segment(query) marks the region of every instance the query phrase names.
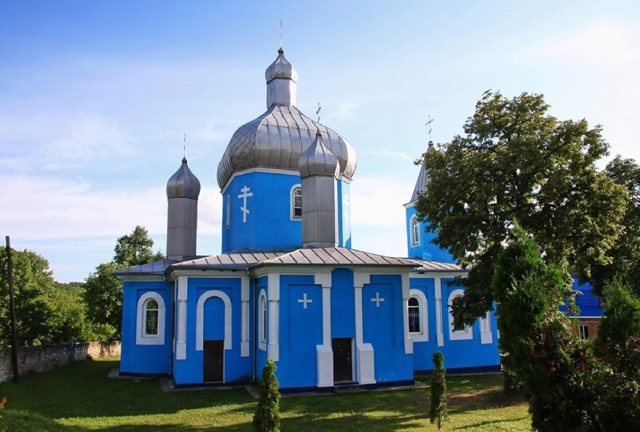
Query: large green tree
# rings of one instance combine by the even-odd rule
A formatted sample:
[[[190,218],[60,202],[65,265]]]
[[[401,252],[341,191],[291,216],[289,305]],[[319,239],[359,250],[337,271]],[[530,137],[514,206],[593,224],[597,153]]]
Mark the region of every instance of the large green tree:
[[[163,259],[164,255],[160,252],[153,252],[153,241],[144,227],[136,226],[130,235],[126,235],[117,239],[113,261],[98,265],[95,272],[91,273],[87,279],[85,286],[85,299],[88,315],[94,326],[94,331],[98,339],[120,339],[122,317],[122,302],[123,296],[122,283],[112,274],[119,270],[152,262]]]
[[[586,279],[593,264],[608,264],[607,251],[613,246],[620,231],[627,191],[595,166],[596,162],[608,154],[608,146],[602,137],[600,126],[590,128],[586,120],[561,121],[547,113],[549,108],[541,95],[524,93],[511,99],[489,90],[478,103],[474,114],[464,125],[464,136],[457,136],[449,143],[440,145],[424,154],[424,161],[431,175],[426,193],[419,196],[416,206],[419,216],[428,223],[428,230],[437,233],[434,243],[448,250],[462,266],[472,266],[467,277],[460,281],[466,288],[465,295],[455,300],[453,309],[456,325],[470,324],[490,310],[495,299],[490,286],[494,271],[493,264],[512,239],[512,229],[516,221],[536,238],[545,260],[566,271],[570,268]]]

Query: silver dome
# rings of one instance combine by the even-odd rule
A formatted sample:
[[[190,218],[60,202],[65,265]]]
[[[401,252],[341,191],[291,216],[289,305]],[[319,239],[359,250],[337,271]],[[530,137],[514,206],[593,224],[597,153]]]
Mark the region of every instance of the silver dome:
[[[290,79],[296,82],[298,77],[296,72],[292,65],[288,62],[284,56],[284,51],[281,47],[278,51],[279,54],[276,60],[267,68],[265,72],[265,76],[267,83],[276,78],[281,78]]]
[[[183,197],[194,199],[198,199],[201,186],[199,181],[196,176],[192,173],[187,164],[187,159],[183,157],[181,167],[172,175],[167,184],[166,192],[168,198]]]
[[[324,145],[321,132],[317,132],[315,140],[312,144],[301,156],[299,160],[299,171],[302,178],[312,175],[320,175],[333,176],[337,175],[338,169],[338,161],[335,155]]]

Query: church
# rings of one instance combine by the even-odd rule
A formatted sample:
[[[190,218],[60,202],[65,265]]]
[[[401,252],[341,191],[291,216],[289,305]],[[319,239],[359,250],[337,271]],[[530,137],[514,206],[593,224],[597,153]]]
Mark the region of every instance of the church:
[[[416,215],[415,202],[430,180],[428,170],[422,165],[415,187],[405,208],[408,258],[388,257],[351,248],[350,188],[356,169],[356,152],[349,142],[336,132],[304,115],[297,107],[297,73],[280,48],[276,60],[266,69],[267,111],[236,129],[218,165],[217,178],[223,200],[221,254],[210,256],[196,256],[198,199],[201,185],[185,160],[167,183],[168,211],[166,259],[115,273],[123,283],[123,305],[121,375],[171,375],[177,387],[255,382],[268,359],[275,361],[281,390],[328,390],[342,386],[385,386],[414,384],[414,373],[432,369],[433,352],[443,351],[448,371],[480,371],[499,370],[498,336],[495,318],[491,313],[464,330],[454,330],[450,311],[452,300],[465,291],[451,282],[465,273],[446,251],[429,242],[433,237]]]

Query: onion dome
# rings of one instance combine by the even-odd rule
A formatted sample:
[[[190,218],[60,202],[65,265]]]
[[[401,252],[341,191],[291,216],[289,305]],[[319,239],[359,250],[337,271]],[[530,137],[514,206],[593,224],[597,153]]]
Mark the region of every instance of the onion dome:
[[[429,171],[426,166],[424,160],[421,165],[419,174],[409,203],[417,201],[419,194],[427,192],[427,186],[430,180],[430,176]],[[433,143],[430,141],[428,145],[428,151],[433,150]]]
[[[278,51],[278,56],[274,62],[267,68],[265,72],[265,77],[268,84],[271,81],[276,78],[290,79],[297,83],[297,73],[291,64],[287,60],[284,55],[284,51],[281,47]]]
[[[198,199],[200,191],[200,183],[196,176],[192,173],[187,164],[187,159],[183,157],[181,167],[176,171],[168,181],[166,190],[168,198],[183,197],[194,199]]]
[[[318,131],[315,139],[311,146],[303,153],[299,159],[299,171],[302,178],[303,178],[313,175],[336,176],[338,173],[339,165],[336,157],[324,144],[322,134]]]

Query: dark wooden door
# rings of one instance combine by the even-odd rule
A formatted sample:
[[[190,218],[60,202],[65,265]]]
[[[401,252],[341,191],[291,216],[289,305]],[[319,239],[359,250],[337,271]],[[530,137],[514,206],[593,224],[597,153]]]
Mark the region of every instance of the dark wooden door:
[[[223,382],[224,358],[224,340],[203,340],[203,382]]]
[[[334,376],[334,382],[339,382],[352,381],[352,338],[337,338],[332,340]]]

